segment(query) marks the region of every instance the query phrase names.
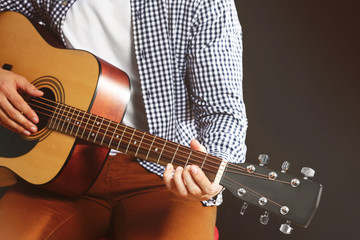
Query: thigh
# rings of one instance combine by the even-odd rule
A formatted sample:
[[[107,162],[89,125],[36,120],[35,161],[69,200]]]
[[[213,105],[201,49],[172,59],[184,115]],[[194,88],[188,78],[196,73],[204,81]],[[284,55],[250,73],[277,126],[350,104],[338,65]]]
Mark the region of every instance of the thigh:
[[[122,200],[114,209],[114,230],[116,239],[137,240],[147,239],[148,240],[201,240],[209,240],[214,239],[214,233],[216,217],[216,207],[203,207],[200,202],[195,202],[183,201],[168,191],[163,188],[153,190],[145,191]]]
[[[9,189],[0,200],[0,239],[17,240],[15,239],[30,240],[53,239],[96,239],[96,236],[101,236],[108,228],[111,216],[110,210],[105,206],[89,198],[69,199],[56,196],[40,189],[28,185],[18,184]]]

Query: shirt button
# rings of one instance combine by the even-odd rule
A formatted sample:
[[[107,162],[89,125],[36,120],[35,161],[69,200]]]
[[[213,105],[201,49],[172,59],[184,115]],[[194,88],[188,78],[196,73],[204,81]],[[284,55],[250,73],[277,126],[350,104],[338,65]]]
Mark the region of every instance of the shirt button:
[[[150,90],[147,90],[146,93],[146,98],[149,100],[151,98],[151,94]]]
[[[139,10],[136,10],[135,15],[136,19],[140,19],[140,14],[141,14]]]
[[[62,5],[65,6],[67,6],[69,2],[68,0],[64,0],[63,2],[62,0]]]
[[[140,55],[141,55],[141,59],[145,59],[146,56],[145,51],[146,50],[142,49]]]

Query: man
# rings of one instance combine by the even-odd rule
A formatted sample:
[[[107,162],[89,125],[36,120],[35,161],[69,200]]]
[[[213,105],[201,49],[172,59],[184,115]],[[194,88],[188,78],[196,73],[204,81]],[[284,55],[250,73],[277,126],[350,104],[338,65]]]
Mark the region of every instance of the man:
[[[53,1],[28,0],[22,1],[0,0],[0,11],[10,10],[20,12],[30,18],[43,24],[57,34],[67,47],[87,50],[128,73],[132,87],[131,99],[123,123],[184,145],[190,145],[193,150],[204,151],[228,161],[244,161],[246,149],[244,141],[247,123],[242,95],[242,63],[241,30],[233,0],[193,0],[163,1],[109,0],[105,1],[87,0]],[[112,150],[100,175],[87,193],[76,199],[63,198],[24,183],[13,185],[0,201],[0,238],[9,239],[95,239],[107,232],[110,225],[117,239],[212,239],[216,215],[216,205],[221,204],[221,186],[210,182],[199,166],[177,167],[174,172],[172,164],[165,168],[140,160],[136,161],[122,154]],[[36,114],[17,93],[21,91],[38,98],[42,93],[20,76],[5,70],[0,70],[0,124],[20,134],[29,135],[37,131],[36,124],[39,120]],[[163,180],[156,175],[163,176]]]

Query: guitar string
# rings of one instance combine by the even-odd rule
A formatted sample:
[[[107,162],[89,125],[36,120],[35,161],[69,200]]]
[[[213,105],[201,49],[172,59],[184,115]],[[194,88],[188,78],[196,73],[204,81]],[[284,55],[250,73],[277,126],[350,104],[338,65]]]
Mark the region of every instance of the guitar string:
[[[250,188],[245,186],[239,182],[236,181],[226,176],[224,176],[224,181],[228,180],[228,184],[233,186],[236,190],[237,187],[241,187],[247,190],[252,194],[255,196],[262,197],[263,195]],[[276,205],[280,207],[282,207],[282,205],[278,203],[271,199],[267,198],[268,202],[271,202]]]
[[[258,176],[259,179],[261,179],[273,181],[280,183],[289,184],[291,184],[291,182],[286,181],[278,179],[269,179],[266,175],[264,176]],[[253,173],[245,172],[241,175],[248,176],[253,176],[251,175],[256,174],[255,172]],[[237,171],[232,171],[228,170],[226,171],[230,173],[235,173],[236,175]]]
[[[228,161],[228,168],[237,170],[241,172],[248,173],[247,169],[232,163],[229,163]],[[198,163],[203,162],[204,157],[203,159],[201,156],[199,156],[196,155],[201,152],[192,151],[192,155],[194,153],[195,155],[190,157],[193,160],[195,160],[194,158],[196,158],[196,162]],[[254,172],[251,175],[247,174],[249,176],[256,177],[253,175],[261,176],[258,178],[266,179],[272,181],[278,181],[280,180],[276,180],[268,179],[266,175]],[[213,166],[209,166],[208,164],[209,167],[215,168],[215,171],[211,171],[208,169],[204,169],[216,174],[219,166],[215,161],[210,159],[211,160],[206,160],[211,163],[217,164],[215,167]],[[36,107],[38,107],[44,109],[42,110],[50,111],[51,114],[51,112],[49,109],[43,108],[39,106]],[[81,110],[74,108],[75,110],[79,111],[80,114],[82,110]],[[52,117],[49,115],[44,113],[40,113],[50,117]],[[53,108],[55,106],[50,105],[46,105]],[[82,111],[86,114],[90,115],[90,114],[84,111]],[[109,123],[113,121],[109,120],[108,120],[104,118],[105,120],[109,121]],[[66,106],[72,108],[71,106],[68,106],[64,104],[66,108]],[[189,155],[186,151],[186,156]],[[223,160],[216,160],[220,162]],[[71,119],[75,122],[74,118]],[[60,119],[61,121],[61,117],[56,119]],[[172,143],[176,145],[178,144],[174,143]],[[291,183],[287,182],[285,182],[289,184]],[[148,139],[146,140],[150,140],[152,139]],[[91,119],[91,115],[90,118],[88,119]],[[66,116],[64,115],[63,115],[61,116]],[[136,131],[136,129],[133,130]],[[127,143],[130,144],[130,143],[131,142]],[[159,146],[160,148],[162,147],[160,146]],[[204,154],[202,155],[207,155],[205,154]],[[198,157],[199,157],[201,158],[199,159]],[[69,115],[69,110],[68,113]],[[86,130],[85,128],[84,131]]]
[[[198,160],[197,163],[201,163],[204,159],[207,154],[203,153],[203,156],[198,156],[197,155],[202,155],[198,153],[200,152],[192,151],[192,155],[194,152],[196,155],[191,157],[193,159],[197,158],[196,159]],[[149,144],[151,145],[153,139],[154,138],[144,138],[143,135],[141,137],[135,132],[136,133],[132,135],[141,138],[151,142],[151,143],[145,142],[141,145],[145,145],[149,146]],[[221,159],[217,160],[215,159],[211,160],[211,157],[210,160],[206,160],[210,163],[211,163],[215,164],[216,168],[217,169],[219,165],[222,161]],[[187,151],[187,147],[180,145],[181,147],[180,151],[177,152],[182,153],[187,155],[182,155],[186,157],[190,153]],[[166,142],[169,146],[168,149],[170,149],[174,150],[179,144],[168,141]],[[105,119],[108,123],[109,127],[112,121],[110,120]],[[92,123],[94,123],[90,115],[89,119],[90,119]],[[156,147],[162,148],[161,144],[160,146],[153,145]],[[185,153],[182,149],[182,148],[186,148],[185,151]],[[114,127],[112,126],[108,128],[110,128],[114,129]],[[91,114],[84,112],[86,114],[91,115]],[[48,106],[53,107],[55,106],[48,105]],[[102,125],[101,124],[101,129],[104,130],[102,127]],[[44,100],[51,101],[47,99],[46,99]],[[69,106],[67,106],[71,108],[73,107]],[[74,109],[77,110],[77,109],[75,107]],[[175,145],[174,147],[171,145]],[[48,109],[45,110],[49,111]],[[126,132],[123,133],[127,134]],[[78,111],[82,111],[80,110],[78,110]],[[70,112],[68,111],[67,111],[68,113]],[[107,135],[106,135],[106,136],[110,137]],[[201,158],[199,159],[198,157],[199,157]],[[131,129],[133,128],[128,128]]]
[[[194,157],[195,158],[198,160],[199,160],[198,156],[197,156],[200,152],[193,151],[191,150],[193,155],[192,158]],[[123,138],[125,142],[125,144],[130,144],[130,141],[126,142],[125,139],[130,137],[126,134],[124,134],[125,138]],[[50,117],[55,118],[50,115],[46,113],[37,111],[41,114]],[[40,106],[37,106],[31,103],[28,104],[35,106],[39,108],[41,108]],[[63,120],[62,118],[54,117],[58,120]],[[194,162],[200,163],[203,161],[196,161]],[[90,129],[88,128],[86,129],[84,128],[83,127],[84,131]],[[212,167],[217,170],[217,167],[213,166]],[[49,111],[49,109],[46,109],[42,108],[44,110]],[[210,161],[208,162],[214,163],[214,161]],[[145,147],[146,144],[141,144]],[[54,128],[56,129],[54,130],[60,130],[58,129]],[[109,138],[109,135],[105,135],[108,136]],[[171,155],[171,152],[167,152],[170,153]],[[74,120],[74,118],[71,119]],[[79,127],[83,128],[81,126]],[[134,131],[136,131],[135,128]],[[154,146],[156,145],[154,144],[153,144]],[[158,147],[161,148],[161,146]],[[163,156],[165,156],[164,153]],[[61,115],[64,116],[66,115]],[[71,123],[66,123],[69,124]],[[131,150],[133,149],[128,149]],[[58,126],[57,128],[59,128]],[[123,132],[125,133],[127,132]],[[97,141],[99,141],[98,139]],[[169,141],[168,143],[170,143]],[[189,155],[188,153],[187,155]],[[205,153],[204,155],[206,155]],[[201,160],[203,160],[202,158]],[[164,152],[165,154],[165,151]]]
[[[230,180],[230,184],[234,184],[237,186],[235,187],[241,186],[244,188],[245,188],[254,195],[261,196],[263,196],[262,195],[253,190],[248,187],[246,187],[242,184],[230,178],[225,175],[223,175],[223,181]],[[243,173],[245,171],[226,171],[228,172],[237,173],[235,174],[245,175],[251,177],[255,177],[253,174]],[[268,199],[268,201],[273,203],[281,207],[281,205],[270,199]],[[215,171],[215,172],[208,169],[203,169],[215,174],[218,171]],[[47,114],[42,112],[41,114],[51,117],[51,116]],[[263,180],[268,180],[267,178],[261,177],[256,177],[258,178],[265,179]],[[44,109],[48,111],[50,109]],[[41,107],[37,106],[40,108],[43,108]],[[229,181],[228,182],[229,184]]]
[[[148,142],[144,141],[144,144],[141,144],[141,146],[145,145],[149,146],[149,145],[153,144],[154,148],[157,147],[161,148],[164,146],[159,146],[155,145],[158,143],[152,143],[154,139],[155,138],[148,138],[143,134],[141,137],[137,134],[133,134],[133,136],[139,137],[148,141],[150,142]],[[204,159],[207,154],[203,153],[202,156],[196,156],[202,154],[199,152],[194,151],[190,150],[192,151],[191,155],[192,153],[191,159],[198,159],[197,163],[201,163]],[[179,144],[168,141],[167,140],[168,149],[172,149],[176,148]],[[179,151],[177,152],[181,153],[186,154],[181,156],[183,157],[189,155],[189,152],[185,149],[185,153],[182,149],[183,148],[188,148],[187,147],[180,145],[181,147]],[[212,161],[210,157],[210,160],[206,160],[210,163],[211,163],[215,164],[216,168],[216,170],[219,164],[222,160],[218,160],[214,159]],[[95,123],[91,117],[90,115],[90,117],[86,117],[85,120],[87,119],[91,120],[89,124],[90,125]],[[111,120],[104,119],[108,122],[109,128],[113,129],[117,129],[112,126],[110,126]],[[74,120],[74,123],[66,123],[69,124],[74,124],[75,122],[77,120],[70,116],[71,120]],[[125,138],[129,138],[126,131],[124,133]],[[52,113],[49,109],[41,108],[43,109],[51,113]],[[111,137],[113,137],[106,134],[105,133],[104,136]],[[104,130],[101,124],[101,129],[99,126],[99,131],[100,129]],[[46,105],[53,108],[54,106],[50,105]],[[137,131],[135,129],[131,128],[128,129],[133,129],[133,131]],[[81,112],[81,110],[77,110],[75,107],[74,109]],[[69,113],[70,112],[66,110],[68,115]],[[91,115],[91,114],[84,112],[86,114]],[[128,142],[124,142],[128,144],[129,144],[129,140]],[[57,119],[62,120],[61,118],[57,118]],[[171,146],[175,144],[175,147]],[[50,117],[52,116],[48,115],[46,115]],[[64,118],[68,118],[67,116]],[[126,125],[122,125],[120,126],[124,126]],[[171,152],[167,152],[170,153],[171,155]],[[215,162],[218,161],[219,163]],[[80,126],[81,128],[81,123]],[[86,130],[85,128],[84,131]]]
[[[246,169],[235,164],[229,163],[228,164],[228,168],[233,168],[231,169],[239,170],[246,173],[247,172],[249,172]],[[266,179],[266,175],[261,174],[257,173],[251,173],[254,175],[258,175],[263,177],[263,179]],[[216,171],[214,172],[217,172],[218,166],[219,165],[216,165],[215,169]],[[196,155],[191,157],[193,158],[192,159],[197,157]],[[48,111],[50,110],[48,109],[44,109]],[[273,181],[275,180],[271,179],[269,180]],[[204,159],[202,158],[200,160],[201,161]],[[199,152],[194,152],[195,154]],[[74,108],[75,110],[77,109],[75,108]],[[196,162],[200,163],[197,161],[196,161]],[[55,106],[50,106],[53,107]],[[207,161],[210,162],[212,161]],[[81,111],[80,109],[79,111]],[[84,113],[86,113],[85,111]],[[174,144],[176,144],[175,142]],[[196,159],[198,160],[200,159]],[[214,162],[213,160],[212,162]],[[69,112],[68,113],[69,115]]]

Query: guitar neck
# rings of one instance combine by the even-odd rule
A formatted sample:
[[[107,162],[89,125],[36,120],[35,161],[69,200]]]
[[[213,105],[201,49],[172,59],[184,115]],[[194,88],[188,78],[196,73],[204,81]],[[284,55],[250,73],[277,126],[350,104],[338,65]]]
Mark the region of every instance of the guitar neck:
[[[179,144],[165,139],[110,120],[84,111],[61,103],[57,103],[44,99],[31,99],[32,105],[36,104],[40,110],[36,111],[41,119],[46,118],[48,128],[104,147],[115,149],[124,153],[144,160],[162,165],[170,163],[175,167],[180,166],[184,167],[188,165],[196,164],[200,167],[211,181],[214,181],[219,168],[223,161],[219,158],[202,152],[192,150],[188,147]]]

